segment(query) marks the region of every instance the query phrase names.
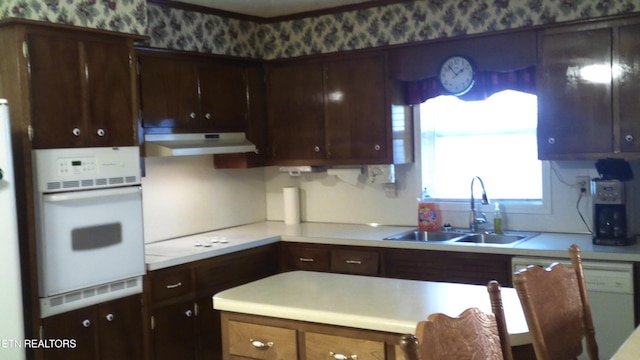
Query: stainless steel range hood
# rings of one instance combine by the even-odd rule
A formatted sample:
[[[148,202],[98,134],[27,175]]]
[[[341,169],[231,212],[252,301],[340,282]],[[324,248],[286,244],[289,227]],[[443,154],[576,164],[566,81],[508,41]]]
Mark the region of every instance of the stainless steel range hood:
[[[245,133],[239,132],[234,133],[200,133],[178,134],[149,134],[145,135],[145,156],[150,157],[175,156],[241,153],[256,151],[256,146],[246,139]]]

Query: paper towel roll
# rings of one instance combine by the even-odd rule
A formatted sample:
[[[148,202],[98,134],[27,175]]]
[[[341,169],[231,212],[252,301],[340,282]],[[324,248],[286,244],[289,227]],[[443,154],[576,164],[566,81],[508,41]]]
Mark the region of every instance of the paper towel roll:
[[[284,220],[285,224],[296,224],[300,223],[300,212],[299,189],[296,187],[283,187],[284,203]]]

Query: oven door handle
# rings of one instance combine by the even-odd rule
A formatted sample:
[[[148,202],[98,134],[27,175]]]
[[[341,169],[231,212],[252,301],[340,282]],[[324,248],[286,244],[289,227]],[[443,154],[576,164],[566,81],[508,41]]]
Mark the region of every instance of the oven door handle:
[[[137,186],[135,187],[113,188],[108,189],[92,190],[72,192],[51,194],[44,195],[44,201],[52,203],[59,202],[105,197],[138,193],[141,191],[141,187]]]

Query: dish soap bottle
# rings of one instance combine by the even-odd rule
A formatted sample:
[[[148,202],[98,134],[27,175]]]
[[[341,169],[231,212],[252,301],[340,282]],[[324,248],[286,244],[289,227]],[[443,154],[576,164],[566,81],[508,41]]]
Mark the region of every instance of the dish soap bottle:
[[[494,232],[497,234],[503,234],[503,229],[502,216],[498,201],[495,203],[494,220],[493,218],[494,226]]]
[[[418,208],[418,226],[420,231],[435,231],[439,230],[436,205],[432,201],[425,187],[419,199],[418,198],[419,203]]]

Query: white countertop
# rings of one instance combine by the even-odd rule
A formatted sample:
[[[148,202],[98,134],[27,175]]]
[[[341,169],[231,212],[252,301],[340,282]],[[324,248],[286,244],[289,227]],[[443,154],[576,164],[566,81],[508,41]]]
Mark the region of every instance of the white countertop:
[[[640,327],[637,327],[624,343],[621,346],[613,356],[610,360],[637,360],[639,356],[640,352]]]
[[[491,313],[490,299],[486,286],[436,282],[431,282],[315,272],[295,271],[276,275],[218,293],[213,298],[213,307],[218,310],[357,328],[402,334],[415,332],[417,322],[425,319],[429,314],[438,312],[454,317],[469,307],[477,307],[486,312]],[[521,345],[530,343],[527,324],[515,289],[503,287],[502,293],[505,315],[512,345]]]
[[[506,254],[520,256],[533,256],[557,258],[568,258],[568,247],[574,243],[581,247],[583,260],[592,260],[640,262],[640,244],[625,246],[611,246],[593,245],[591,236],[584,234],[544,233],[513,246],[504,247],[467,243],[451,244],[382,240],[386,237],[414,229],[409,226],[377,226],[350,224],[306,223],[287,225],[282,222],[260,222],[252,224],[151,243],[145,246],[147,269],[150,271],[272,243],[282,241],[343,245],[383,247],[485,253]],[[211,246],[195,246],[199,243]]]

